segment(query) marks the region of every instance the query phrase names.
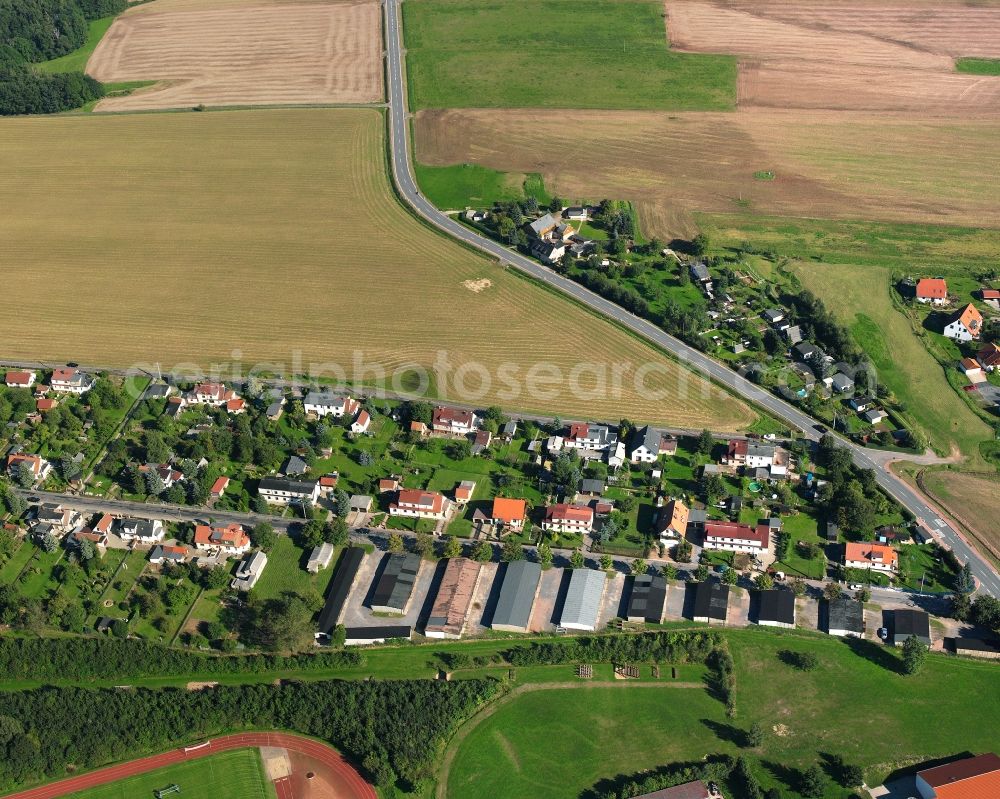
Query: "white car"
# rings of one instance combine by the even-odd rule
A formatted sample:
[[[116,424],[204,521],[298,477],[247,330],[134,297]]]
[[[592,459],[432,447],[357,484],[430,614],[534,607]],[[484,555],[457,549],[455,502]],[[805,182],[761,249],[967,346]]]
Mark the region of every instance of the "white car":
[[[863,588],[862,584],[858,584],[856,583],[849,586],[850,590],[855,591],[861,590]]]

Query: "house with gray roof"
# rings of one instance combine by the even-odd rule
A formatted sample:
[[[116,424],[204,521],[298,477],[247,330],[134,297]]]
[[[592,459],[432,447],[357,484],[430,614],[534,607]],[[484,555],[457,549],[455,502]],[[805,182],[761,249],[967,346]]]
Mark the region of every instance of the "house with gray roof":
[[[765,321],[769,324],[773,325],[782,321],[785,317],[785,312],[781,309],[773,308],[765,310],[762,314]]]
[[[640,623],[645,622],[657,624],[661,622],[667,593],[667,586],[666,581],[661,575],[652,575],[648,574],[635,575],[632,581],[632,591],[629,598],[627,612],[627,621]]]
[[[541,578],[541,568],[538,563],[522,560],[507,563],[491,625],[494,630],[524,633],[528,632],[532,608]]]
[[[305,460],[296,455],[291,455],[285,461],[280,469],[280,473],[288,477],[301,475],[305,474],[310,470]]]
[[[547,213],[541,217],[528,223],[527,226],[528,230],[535,238],[540,239],[553,232],[560,223],[551,213]]]
[[[826,630],[830,635],[843,637],[847,636],[862,637],[864,632],[864,609],[862,603],[848,596],[842,595],[833,600],[827,601],[825,610]]]
[[[231,584],[232,588],[239,591],[248,592],[255,586],[267,564],[267,555],[262,551],[256,551],[245,556],[238,566]]]
[[[603,571],[583,568],[571,570],[570,579],[560,619],[560,626],[566,629],[592,631],[596,629],[607,577]]]
[[[269,504],[281,505],[315,503],[318,499],[320,491],[319,483],[314,481],[293,480],[284,478],[266,477],[260,480],[258,486],[258,495],[265,499]]]
[[[306,570],[310,573],[315,574],[329,566],[331,562],[335,550],[333,544],[328,542],[324,542],[318,546],[314,547],[307,562]]]
[[[692,279],[699,282],[706,283],[711,281],[711,275],[706,265],[700,262],[696,262],[690,266],[689,271]]]
[[[421,564],[420,556],[413,553],[394,553],[386,556],[383,570],[374,588],[371,604],[371,609],[376,612],[405,614],[407,610]]]
[[[800,327],[797,325],[792,325],[785,329],[783,332],[790,345],[796,345],[802,341],[802,335]]]
[[[853,380],[842,372],[839,372],[833,376],[831,384],[832,389],[839,393],[844,393],[853,390],[855,384]]]

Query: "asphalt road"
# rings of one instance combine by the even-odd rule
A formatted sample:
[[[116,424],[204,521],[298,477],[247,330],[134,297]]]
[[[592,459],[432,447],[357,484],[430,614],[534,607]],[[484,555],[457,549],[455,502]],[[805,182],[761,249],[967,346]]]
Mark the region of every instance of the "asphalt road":
[[[641,336],[690,367],[733,391],[814,440],[819,438],[814,419],[725,366],[611,302],[534,261],[470,230],[440,211],[419,192],[412,170],[399,0],[384,0],[386,38],[392,174],[400,197],[424,219],[453,237],[480,250],[571,297]],[[1000,598],[1000,576],[937,511],[903,481],[887,471],[887,454],[868,450],[841,439],[841,444],[851,450],[855,463],[864,468],[874,469],[879,483],[887,492],[935,532],[935,536],[956,552],[960,560],[968,561],[983,590]]]

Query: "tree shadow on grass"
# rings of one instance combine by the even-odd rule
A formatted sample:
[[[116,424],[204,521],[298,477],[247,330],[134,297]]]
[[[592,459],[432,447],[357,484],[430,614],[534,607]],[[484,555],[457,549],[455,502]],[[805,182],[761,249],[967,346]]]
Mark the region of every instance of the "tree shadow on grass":
[[[773,777],[781,782],[789,789],[793,791],[797,790],[802,781],[803,773],[799,770],[774,761],[766,760],[761,760],[761,764]]]
[[[749,747],[748,737],[746,731],[732,725],[722,723],[707,719],[701,719],[701,723],[706,727],[721,740],[732,743],[741,748],[745,748]]]
[[[886,646],[851,636],[847,636],[842,641],[857,655],[896,674],[903,674],[903,663],[896,655],[894,651],[890,651]]]

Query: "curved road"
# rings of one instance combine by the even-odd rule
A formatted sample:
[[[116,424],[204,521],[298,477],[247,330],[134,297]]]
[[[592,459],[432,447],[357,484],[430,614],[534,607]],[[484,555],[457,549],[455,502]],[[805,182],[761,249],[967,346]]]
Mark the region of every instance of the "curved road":
[[[54,799],[94,787],[117,781],[175,764],[234,749],[271,746],[283,748],[317,760],[341,776],[351,794],[344,799],[377,799],[376,792],[335,749],[319,741],[299,735],[276,732],[250,732],[215,738],[201,746],[175,749],[167,752],[122,763],[42,785],[16,793],[6,795],[3,799]],[[274,782],[279,799],[293,799],[290,780],[284,778]]]
[[[412,171],[399,0],[384,0],[388,82],[391,170],[399,195],[421,217],[449,235],[554,288],[636,333],[690,367],[757,405],[813,440],[820,438],[814,428],[815,420],[788,403],[750,382],[729,368],[666,333],[660,328],[530,259],[470,230],[437,209],[419,191]],[[934,508],[907,484],[888,471],[886,454],[870,451],[842,440],[841,444],[849,448],[857,465],[874,470],[881,486],[928,527],[964,561],[968,561],[982,589],[1000,598],[1000,577],[993,569]]]

